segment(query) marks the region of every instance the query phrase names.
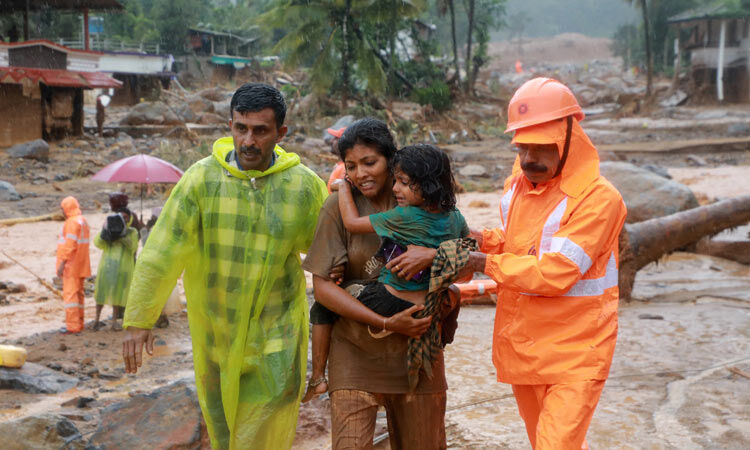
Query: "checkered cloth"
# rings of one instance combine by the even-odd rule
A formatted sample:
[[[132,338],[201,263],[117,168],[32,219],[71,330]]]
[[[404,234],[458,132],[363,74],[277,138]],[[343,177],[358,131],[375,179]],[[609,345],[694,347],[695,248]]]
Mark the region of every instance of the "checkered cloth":
[[[443,242],[439,247],[431,268],[431,275],[428,295],[425,300],[425,308],[417,313],[415,317],[420,318],[432,315],[433,319],[427,331],[418,338],[410,338],[408,343],[407,364],[410,390],[414,390],[418,384],[420,371],[424,371],[428,377],[432,377],[432,361],[444,345],[441,339],[440,324],[443,318],[443,304],[450,301],[447,288],[456,278],[460,270],[465,266],[469,259],[470,252],[478,250],[477,242],[472,238],[463,238]]]

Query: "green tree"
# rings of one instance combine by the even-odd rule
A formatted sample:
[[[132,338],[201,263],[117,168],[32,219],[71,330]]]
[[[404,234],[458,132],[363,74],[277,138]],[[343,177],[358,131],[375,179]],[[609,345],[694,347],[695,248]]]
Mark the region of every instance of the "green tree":
[[[155,23],[162,41],[167,51],[176,54],[183,54],[185,51],[185,43],[188,28],[200,22],[202,18],[206,17],[209,10],[208,6],[209,0],[153,0],[153,4],[150,16]]]
[[[450,17],[451,38],[454,72],[455,70],[454,78],[455,82],[460,83],[460,71],[458,61],[458,50],[456,28],[456,17],[454,0],[438,0],[438,6],[440,15],[444,16],[447,12]]]
[[[394,74],[393,62],[396,58],[395,43],[391,38],[388,50],[379,48],[367,30],[378,27],[387,28],[392,33],[402,17],[414,17],[420,12],[423,0],[380,1],[376,0],[279,0],[272,9],[258,18],[258,22],[261,26],[285,29],[286,33],[273,48],[282,54],[289,65],[296,66],[311,65],[310,79],[313,90],[320,94],[332,93],[341,95],[343,106],[357,91],[357,83],[361,89],[376,92],[384,92],[386,84],[386,69]],[[380,50],[385,50],[388,57],[384,57]]]
[[[467,16],[467,38],[465,64],[466,78],[464,88],[466,94],[472,94],[479,70],[488,60],[487,47],[490,37],[490,30],[504,25],[502,18],[505,11],[504,7],[506,0],[463,0]],[[474,37],[478,45],[477,52],[472,57],[472,43]]]

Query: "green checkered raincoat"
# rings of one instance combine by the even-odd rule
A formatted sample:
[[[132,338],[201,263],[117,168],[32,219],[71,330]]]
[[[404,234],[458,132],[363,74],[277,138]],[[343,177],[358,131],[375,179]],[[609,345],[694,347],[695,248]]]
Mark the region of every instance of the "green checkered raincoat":
[[[265,449],[289,448],[294,438],[299,403],[306,371],[308,333],[305,277],[301,268],[300,253],[306,251],[312,240],[319,211],[327,194],[325,183],[299,161],[299,157],[276,146],[276,162],[265,172],[239,170],[225,161],[233,148],[231,136],[214,142],[213,155],[194,164],[174,188],[137,262],[123,325],[151,329],[183,269],[189,322],[192,340],[197,391],[213,448],[228,449],[242,448]]]

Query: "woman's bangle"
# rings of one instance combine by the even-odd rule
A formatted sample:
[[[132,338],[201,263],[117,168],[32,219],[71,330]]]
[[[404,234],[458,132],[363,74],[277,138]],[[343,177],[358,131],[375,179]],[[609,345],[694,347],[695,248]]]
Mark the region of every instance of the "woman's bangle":
[[[387,319],[387,317],[384,317],[383,320],[383,331],[387,331],[386,325]]]

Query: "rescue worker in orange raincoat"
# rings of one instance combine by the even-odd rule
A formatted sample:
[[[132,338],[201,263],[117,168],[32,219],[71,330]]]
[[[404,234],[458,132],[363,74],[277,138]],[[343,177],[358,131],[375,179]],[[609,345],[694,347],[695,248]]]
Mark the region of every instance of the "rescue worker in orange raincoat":
[[[597,151],[579,124],[584,115],[572,92],[560,82],[547,78],[535,78],[521,85],[509,103],[507,132],[515,131],[512,143],[519,148],[512,175],[506,180],[500,206],[500,227],[471,233],[480,243],[480,252],[471,253],[468,270],[484,272],[498,283],[498,298],[493,337],[493,359],[499,382],[510,383],[531,444],[535,450],[587,448],[586,433],[609,372],[616,341],[618,317],[618,238],[626,216],[626,207],[619,192],[600,174]]]
[[[78,333],[83,330],[84,322],[84,280],[91,275],[89,252],[89,225],[81,213],[80,207],[76,198],[69,196],[62,200],[61,207],[66,218],[61,234],[58,239],[56,264],[57,270],[57,276],[61,278],[63,283],[63,297],[66,319],[66,327],[60,332],[69,333]]]

